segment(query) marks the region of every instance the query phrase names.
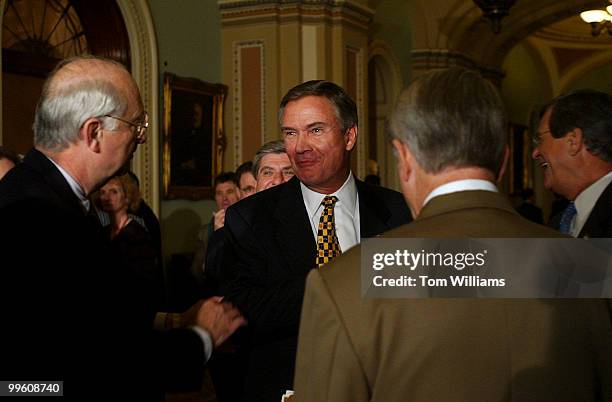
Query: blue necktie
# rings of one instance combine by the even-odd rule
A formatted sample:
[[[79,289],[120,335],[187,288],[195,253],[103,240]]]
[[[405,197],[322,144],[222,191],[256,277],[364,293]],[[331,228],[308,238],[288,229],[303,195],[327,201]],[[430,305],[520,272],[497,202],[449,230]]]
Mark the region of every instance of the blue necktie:
[[[574,202],[570,202],[563,212],[560,222],[559,227],[559,231],[564,234],[570,234],[570,226],[573,219],[577,212]]]

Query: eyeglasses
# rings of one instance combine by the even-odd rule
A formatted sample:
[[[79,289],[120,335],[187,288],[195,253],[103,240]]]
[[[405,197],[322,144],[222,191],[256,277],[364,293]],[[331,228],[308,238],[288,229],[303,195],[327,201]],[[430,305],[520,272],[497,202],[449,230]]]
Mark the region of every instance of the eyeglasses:
[[[547,133],[550,133],[550,129],[546,129],[546,130],[536,132],[535,135],[532,140],[533,140],[534,145],[538,145],[541,144],[542,140],[542,136]]]
[[[139,144],[141,144],[145,142],[146,131],[149,126],[148,118],[148,114],[145,110],[144,117],[142,121],[137,123],[115,116],[111,115],[104,115],[104,117],[112,118],[128,124],[136,129],[136,139]]]

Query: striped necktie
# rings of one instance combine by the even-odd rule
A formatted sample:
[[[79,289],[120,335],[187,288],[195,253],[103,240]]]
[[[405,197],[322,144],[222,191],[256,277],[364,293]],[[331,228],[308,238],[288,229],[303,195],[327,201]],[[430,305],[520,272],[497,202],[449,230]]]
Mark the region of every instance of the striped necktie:
[[[326,196],[321,203],[324,208],[319,221],[317,236],[317,251],[316,264],[319,267],[329,262],[341,253],[341,250],[336,232],[334,214],[334,208],[335,204],[338,200],[338,198],[334,196]]]

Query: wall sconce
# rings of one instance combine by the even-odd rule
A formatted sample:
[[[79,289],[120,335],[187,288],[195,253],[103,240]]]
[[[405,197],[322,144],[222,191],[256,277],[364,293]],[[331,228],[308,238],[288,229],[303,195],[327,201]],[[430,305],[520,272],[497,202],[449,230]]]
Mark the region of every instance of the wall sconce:
[[[591,33],[594,37],[600,35],[603,31],[607,31],[612,37],[612,5],[606,8],[606,10],[591,10],[582,12],[580,16],[583,20],[591,25]]]

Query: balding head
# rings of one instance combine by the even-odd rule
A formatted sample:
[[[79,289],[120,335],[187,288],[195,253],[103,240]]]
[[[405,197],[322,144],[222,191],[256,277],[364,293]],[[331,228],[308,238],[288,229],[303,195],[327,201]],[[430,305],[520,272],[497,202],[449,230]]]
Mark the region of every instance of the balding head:
[[[55,152],[60,152],[78,140],[80,128],[86,120],[93,117],[100,118],[105,129],[114,130],[118,122],[112,119],[104,118],[105,115],[124,115],[130,106],[135,109],[141,108],[140,96],[137,87],[130,74],[124,66],[117,62],[92,56],[80,56],[62,61],[51,73],[46,81],[36,110],[34,126],[34,142],[38,148]]]

